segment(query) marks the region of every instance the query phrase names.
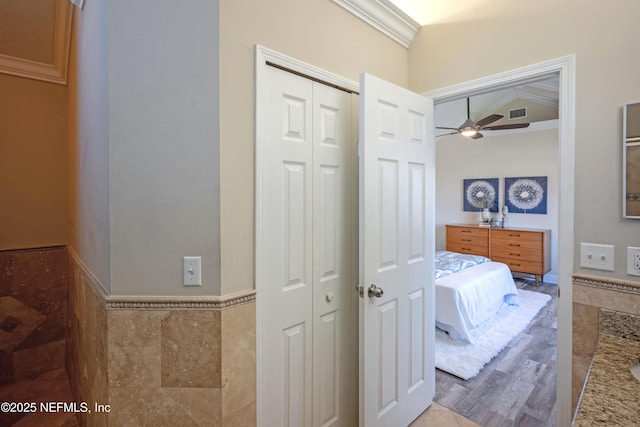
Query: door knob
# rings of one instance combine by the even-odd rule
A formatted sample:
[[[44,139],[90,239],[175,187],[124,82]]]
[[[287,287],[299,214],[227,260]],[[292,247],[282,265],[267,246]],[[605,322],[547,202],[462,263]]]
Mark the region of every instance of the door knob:
[[[378,298],[382,297],[383,293],[384,293],[382,289],[377,287],[376,285],[372,284],[368,289],[368,296],[371,298],[375,297]]]

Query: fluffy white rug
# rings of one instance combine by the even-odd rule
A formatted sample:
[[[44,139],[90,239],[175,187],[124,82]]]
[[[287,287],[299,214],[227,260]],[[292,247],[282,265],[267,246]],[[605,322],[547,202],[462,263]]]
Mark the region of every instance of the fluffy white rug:
[[[518,289],[520,305],[514,307],[504,303],[496,315],[471,332],[473,339],[478,344],[471,344],[451,339],[448,334],[440,329],[436,329],[436,346],[435,363],[437,368],[450,373],[465,380],[472,378],[478,374],[482,368],[503,350],[515,336],[524,330],[543,307],[550,301],[551,297],[546,294]]]

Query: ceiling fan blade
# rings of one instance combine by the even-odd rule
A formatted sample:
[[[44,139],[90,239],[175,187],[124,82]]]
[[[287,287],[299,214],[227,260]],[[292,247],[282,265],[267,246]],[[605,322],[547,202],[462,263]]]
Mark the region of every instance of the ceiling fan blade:
[[[458,128],[446,127],[436,127],[436,129],[454,130],[458,131],[459,130]]]
[[[498,114],[495,114],[488,116],[478,121],[476,124],[481,127],[485,126],[498,120],[504,117],[504,116]]]
[[[481,129],[486,130],[498,130],[517,129],[529,127],[529,123],[520,123],[518,124],[511,124],[492,126],[484,127]]]
[[[458,132],[452,132],[450,133],[443,134],[439,135],[436,135],[436,137],[440,137],[452,135],[458,134]]]
[[[478,139],[483,138],[483,135],[480,133],[478,132],[473,135],[468,138],[470,138],[475,140]]]

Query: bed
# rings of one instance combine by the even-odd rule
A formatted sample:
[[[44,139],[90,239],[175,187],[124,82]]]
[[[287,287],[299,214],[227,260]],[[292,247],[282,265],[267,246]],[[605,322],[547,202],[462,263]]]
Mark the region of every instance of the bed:
[[[446,331],[453,338],[474,343],[469,332],[493,316],[499,309],[504,302],[513,305],[518,305],[518,295],[516,286],[508,266],[502,263],[492,261],[488,258],[481,256],[462,254],[449,251],[437,251],[435,266],[436,310],[436,326]]]

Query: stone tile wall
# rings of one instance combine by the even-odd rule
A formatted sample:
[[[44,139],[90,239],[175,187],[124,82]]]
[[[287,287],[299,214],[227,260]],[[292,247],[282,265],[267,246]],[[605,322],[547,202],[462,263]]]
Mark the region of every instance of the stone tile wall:
[[[572,407],[575,411],[596,350],[599,336],[600,310],[602,308],[624,313],[640,314],[640,282],[616,280],[593,276],[581,275],[575,275],[573,285],[573,333],[572,340],[573,344],[572,373]]]
[[[43,373],[64,367],[65,353],[65,330],[67,279],[66,250],[63,246],[36,249],[5,251],[0,251],[0,386],[35,377]]]
[[[95,403],[109,404],[107,358],[107,312],[103,301],[95,291],[99,285],[96,279],[92,277],[71,252],[68,259],[69,271],[69,283],[66,340],[66,367],[72,393],[77,402],[87,402],[92,408]],[[108,413],[92,411],[91,413],[83,413],[77,415],[81,426],[108,426]]]
[[[191,304],[179,301],[116,301],[101,294],[99,284],[92,282],[75,257],[72,257],[73,290],[70,294],[70,312],[68,356],[67,366],[76,400],[87,402],[91,408],[96,403],[110,406],[109,413],[93,413],[84,415],[83,425],[96,426],[142,425],[249,426],[256,424],[255,333],[255,302],[252,297]]]

